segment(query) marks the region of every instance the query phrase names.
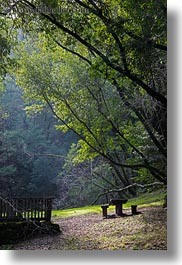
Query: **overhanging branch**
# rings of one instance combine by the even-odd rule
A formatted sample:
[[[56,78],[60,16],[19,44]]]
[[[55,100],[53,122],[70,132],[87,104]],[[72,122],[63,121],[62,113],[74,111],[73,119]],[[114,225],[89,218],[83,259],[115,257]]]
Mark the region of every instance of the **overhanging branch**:
[[[154,98],[165,106],[167,105],[167,101],[166,97],[159,93],[154,90],[139,78],[136,74],[132,73],[125,68],[124,70],[121,66],[114,64],[105,54],[104,54],[97,48],[83,38],[78,34],[72,30],[71,30],[67,27],[66,27],[53,16],[54,15],[51,16],[42,12],[39,14],[45,18],[64,32],[66,33],[82,44],[86,47],[92,52],[96,54],[102,59],[104,63],[113,69],[125,76],[138,85],[144,89],[150,96]],[[23,0],[23,2],[29,5],[33,10],[37,9],[35,5],[26,0]]]
[[[107,195],[112,193],[121,192],[129,189],[134,187],[138,187],[143,189],[153,186],[164,186],[164,183],[160,182],[156,182],[152,183],[143,185],[138,183],[134,183],[125,187],[120,189],[116,189],[108,190],[102,193],[100,193],[92,204],[92,205],[96,203],[101,196]]]

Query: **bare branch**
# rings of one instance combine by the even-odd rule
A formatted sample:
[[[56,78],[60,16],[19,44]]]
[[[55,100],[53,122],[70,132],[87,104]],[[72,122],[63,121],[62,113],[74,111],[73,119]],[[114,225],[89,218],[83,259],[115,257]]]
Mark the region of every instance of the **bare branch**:
[[[152,183],[143,185],[138,183],[134,183],[125,187],[120,189],[116,189],[108,190],[102,193],[100,193],[92,204],[93,206],[101,196],[107,195],[112,193],[121,192],[129,189],[134,187],[138,187],[144,189],[148,187],[155,186],[164,186],[164,183],[160,182],[156,182]]]

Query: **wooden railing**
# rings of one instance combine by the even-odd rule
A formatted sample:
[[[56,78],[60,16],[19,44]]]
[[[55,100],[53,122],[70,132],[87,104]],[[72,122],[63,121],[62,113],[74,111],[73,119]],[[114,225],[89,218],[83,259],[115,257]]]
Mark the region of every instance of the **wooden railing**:
[[[43,220],[50,221],[51,219],[52,203],[53,197],[42,197],[38,198],[33,197],[35,198],[16,198],[6,199],[0,198],[0,221],[5,221],[26,220],[34,220],[39,221]]]

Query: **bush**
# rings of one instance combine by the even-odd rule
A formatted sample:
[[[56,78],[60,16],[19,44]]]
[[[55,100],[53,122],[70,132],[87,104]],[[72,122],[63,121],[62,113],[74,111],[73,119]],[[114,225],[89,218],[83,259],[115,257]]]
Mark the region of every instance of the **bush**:
[[[52,234],[59,233],[60,229],[58,224],[54,224],[50,222],[39,222],[27,221],[24,221],[20,222],[6,222],[0,223],[0,245],[9,244],[11,244],[30,237],[42,234]]]

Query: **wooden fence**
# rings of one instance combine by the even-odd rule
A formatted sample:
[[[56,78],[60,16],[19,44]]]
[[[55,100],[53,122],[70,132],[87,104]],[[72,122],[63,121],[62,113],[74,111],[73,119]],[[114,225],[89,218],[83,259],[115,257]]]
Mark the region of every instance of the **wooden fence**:
[[[32,220],[39,221],[43,220],[50,221],[51,219],[52,203],[53,197],[42,197],[38,198],[16,198],[6,199],[0,198],[0,221],[7,221],[26,220]]]

